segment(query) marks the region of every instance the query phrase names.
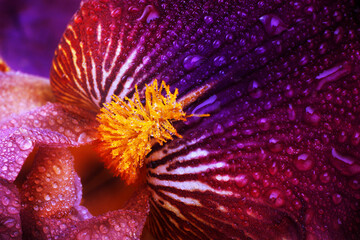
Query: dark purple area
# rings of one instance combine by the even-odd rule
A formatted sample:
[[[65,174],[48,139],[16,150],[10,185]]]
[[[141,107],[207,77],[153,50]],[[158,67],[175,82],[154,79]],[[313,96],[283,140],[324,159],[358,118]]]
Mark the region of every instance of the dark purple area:
[[[55,49],[62,34],[66,26],[73,14],[79,6],[81,0],[67,0],[57,1],[35,0],[0,0],[0,55],[8,64],[12,69],[41,76],[48,77],[51,63]]]

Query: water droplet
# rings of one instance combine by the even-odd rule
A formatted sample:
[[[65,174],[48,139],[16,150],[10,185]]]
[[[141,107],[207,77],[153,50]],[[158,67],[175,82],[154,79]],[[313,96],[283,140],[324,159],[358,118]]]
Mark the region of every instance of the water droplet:
[[[275,160],[269,168],[269,173],[272,175],[276,175],[276,174],[278,170],[278,168],[276,163]]]
[[[186,57],[183,62],[183,65],[186,70],[190,70],[194,69],[199,66],[200,66],[203,61],[204,58],[202,56],[196,55],[190,55]]]
[[[20,149],[24,151],[31,149],[33,147],[33,143],[31,139],[27,137],[20,137],[15,141],[17,142]]]
[[[349,182],[350,187],[355,190],[359,190],[360,188],[360,176],[358,175],[359,176],[355,176],[355,178],[351,179]]]
[[[204,19],[205,23],[209,25],[210,24],[213,22],[213,18],[210,16],[205,16]]]
[[[20,211],[16,208],[12,206],[9,206],[7,209],[7,211],[11,214],[18,214],[19,212]]]
[[[279,152],[283,150],[283,145],[281,141],[274,138],[273,138],[269,139],[269,141],[268,146],[270,151],[274,153],[275,153]]]
[[[304,154],[300,154],[295,160],[294,158],[294,163],[295,167],[301,171],[307,171],[313,168],[314,163],[313,159],[309,154],[305,153]]]
[[[113,9],[110,14],[111,14],[112,17],[115,18],[119,17],[121,15],[122,11],[120,7],[116,7],[118,8]]]
[[[263,25],[268,35],[274,36],[279,34],[286,30],[287,26],[277,15],[271,14],[267,14],[269,15],[264,15],[259,18],[259,19]]]
[[[250,82],[248,89],[249,92],[251,97],[255,99],[257,99],[261,97],[263,92],[260,88],[260,86],[258,82],[254,80]]]
[[[356,163],[355,159],[354,158],[350,156],[344,155],[340,153],[334,148],[332,148],[332,153],[331,151],[332,156],[330,159],[331,164],[339,171],[344,175],[348,176],[352,176],[357,174],[360,173],[360,165]]]
[[[332,195],[332,199],[333,201],[336,205],[340,204],[342,200],[342,196],[340,194],[336,193]]]
[[[214,126],[214,131],[213,129],[214,134],[220,134],[224,133],[224,130],[222,125],[218,123],[217,122]]]
[[[149,23],[153,20],[154,20],[160,17],[159,13],[153,5],[147,5],[144,9],[144,10],[141,16],[138,20],[146,20],[147,23]]]
[[[10,203],[10,199],[6,196],[3,196],[1,199],[2,202],[4,206],[6,206]]]
[[[284,205],[285,203],[285,201],[284,196],[280,190],[276,189],[271,189],[267,194],[267,201],[271,204],[276,207],[280,207]]]
[[[61,170],[59,166],[55,165],[52,166],[54,167],[52,167],[55,173],[58,175],[61,173]]]
[[[38,186],[34,189],[38,192],[40,192],[44,189],[40,186]]]
[[[330,82],[336,81],[351,73],[352,67],[348,62],[344,62],[344,63],[333,67],[322,72],[318,75],[317,75],[315,79],[319,80],[319,82],[316,88],[317,92],[318,91],[326,84]]]
[[[44,173],[46,170],[46,168],[42,166],[40,166],[39,165],[38,170],[40,173]]]
[[[81,240],[90,240],[91,238],[91,231],[87,229],[85,229],[81,231],[76,235],[76,239]]]
[[[292,105],[293,104],[289,104],[289,106],[287,110],[289,120],[292,121],[294,121],[296,118],[296,113]]]
[[[334,32],[335,43],[339,43],[342,39],[344,34],[344,30],[343,27],[339,26],[341,27],[337,27]]]
[[[330,180],[330,176],[328,172],[325,172],[321,174],[319,178],[322,183],[326,183],[330,182],[331,178]]]
[[[269,120],[265,118],[262,118],[258,120],[257,123],[260,129],[264,131],[266,131],[270,129],[270,122]]]
[[[56,189],[58,188],[58,184],[57,183],[53,183],[52,186],[55,190]]]
[[[217,67],[219,67],[225,64],[226,64],[226,58],[223,56],[218,56],[216,57],[215,57],[213,61],[214,61],[214,65]]]
[[[360,133],[358,132],[356,132],[352,135],[351,140],[351,144],[355,146],[357,146],[360,142]]]
[[[320,124],[321,119],[320,115],[316,113],[316,112],[312,107],[308,106],[307,108],[306,106],[305,113],[306,111],[305,116],[305,121],[313,126],[318,126],[319,122]]]
[[[101,224],[99,228],[100,232],[104,234],[108,233],[109,230],[108,229],[105,225]]]
[[[247,185],[248,181],[249,181],[247,175],[241,174],[240,174],[236,176],[235,179],[236,185],[241,188]]]

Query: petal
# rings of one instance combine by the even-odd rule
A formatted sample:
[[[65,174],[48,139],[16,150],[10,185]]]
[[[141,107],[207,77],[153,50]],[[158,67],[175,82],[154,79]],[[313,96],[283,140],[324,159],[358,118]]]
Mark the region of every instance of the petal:
[[[92,217],[85,208],[79,206],[82,196],[82,188],[80,180],[75,171],[74,166],[74,160],[71,154],[67,149],[43,147],[41,147],[36,154],[33,166],[31,171],[27,177],[21,188],[21,196],[23,207],[21,214],[24,227],[24,235],[38,239],[46,239],[57,236],[61,236],[65,230],[73,228],[76,222],[82,220]]]
[[[20,217],[20,203],[19,194],[16,186],[9,182],[3,179],[0,179],[0,239],[22,239],[22,233]]]
[[[45,131],[55,132],[66,136],[72,143],[74,145],[87,143],[93,140],[95,127],[97,124],[95,120],[95,116],[79,108],[72,106],[67,106],[55,103],[48,103],[45,105],[20,115],[13,116],[0,122],[0,129],[17,128],[27,128],[42,129]]]
[[[5,72],[7,73],[0,72],[0,120],[9,117],[10,114],[21,114],[25,112],[33,109],[40,106],[44,105],[46,102],[55,100],[54,98],[49,85],[49,80],[43,78],[30,75],[24,74],[17,72]]]
[[[80,204],[82,194],[81,189],[82,189],[80,180],[74,169],[74,160],[70,152],[65,149],[58,149],[46,147],[40,147],[36,155],[32,169],[22,186],[21,195],[24,211],[29,212],[33,215],[44,217],[50,217],[55,216],[59,218],[69,215],[72,207]]]
[[[139,239],[142,232],[149,209],[148,198],[148,193],[144,190],[137,193],[125,209],[107,213],[101,216],[93,217],[90,215],[86,208],[79,205],[81,200],[81,183],[74,169],[73,158],[69,151],[65,149],[53,148],[39,148],[35,158],[33,167],[22,187],[21,194],[23,209],[21,213],[24,231],[24,235],[30,237],[38,239],[46,239],[56,237],[64,239],[85,239],[88,237],[95,239],[103,236],[112,239]]]
[[[359,234],[359,173],[360,165],[359,92],[360,52],[357,15],[358,9],[352,0],[339,2],[321,0],[315,1],[244,1],[240,3],[205,1],[148,3],[143,1],[84,1],[65,32],[55,56],[51,73],[51,84],[59,101],[97,109],[114,94],[122,97],[133,95],[135,83],[142,91],[145,85],[157,78],[178,89],[180,98],[191,99],[185,109],[190,114],[210,113],[212,117],[190,120],[185,124],[177,124],[177,128],[183,137],[161,147],[157,146],[150,158],[148,180],[152,196],[151,227],[159,239],[229,239],[238,238],[270,239],[283,238],[355,239]]]
[[[56,132],[52,132],[48,130],[37,129],[25,128],[9,128],[5,130],[0,130],[0,147],[2,150],[0,153],[0,166],[1,168],[0,177],[4,178],[10,181],[14,181],[18,174],[25,160],[32,151],[36,145],[68,146],[72,145],[71,141],[66,137]]]

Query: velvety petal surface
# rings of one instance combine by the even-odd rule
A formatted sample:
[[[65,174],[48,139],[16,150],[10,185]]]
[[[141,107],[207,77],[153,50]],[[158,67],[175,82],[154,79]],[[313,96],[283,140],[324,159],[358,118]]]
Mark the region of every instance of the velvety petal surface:
[[[21,114],[28,111],[32,110],[43,105],[47,102],[55,100],[51,91],[48,79],[11,71],[12,72],[0,72],[0,120],[9,117],[10,114]]]
[[[148,160],[148,183],[152,193],[150,227],[158,239],[356,239],[360,232],[359,180],[360,174],[359,83],[360,57],[358,8],[354,1],[243,1],[235,3],[230,1],[88,1],[84,2],[65,32],[55,56],[51,73],[51,84],[57,99],[62,102],[97,109],[110,100],[112,94],[132,97],[136,83],[140,92],[155,79],[166,81],[173,90],[178,87],[180,99],[190,99],[184,110],[190,114],[211,114],[209,118],[193,118],[175,125],[182,137],[161,147],[156,145]]]

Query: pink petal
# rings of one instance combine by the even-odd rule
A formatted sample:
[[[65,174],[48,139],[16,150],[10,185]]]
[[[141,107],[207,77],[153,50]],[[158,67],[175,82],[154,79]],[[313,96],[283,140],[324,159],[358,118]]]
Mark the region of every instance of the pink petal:
[[[10,181],[14,181],[18,174],[25,160],[32,151],[36,144],[39,145],[66,146],[72,145],[71,141],[66,137],[56,132],[53,132],[46,129],[17,128],[8,128],[10,129],[0,130],[0,149],[3,149],[0,152],[0,177],[6,179]]]
[[[94,133],[93,131],[96,125],[95,116],[79,108],[73,106],[69,106],[53,103],[49,103],[41,107],[25,113],[4,120],[0,123],[1,129],[25,127],[40,129],[46,129],[50,131],[57,132],[65,136],[75,145],[92,141],[91,137]]]
[[[0,120],[1,120],[7,117],[11,114],[20,114],[40,106],[44,105],[46,102],[55,100],[51,91],[49,83],[47,79],[30,75],[28,75],[16,72],[8,72],[6,73],[0,72],[0,113]]]
[[[22,235],[21,225],[20,218],[20,203],[19,194],[17,189],[14,185],[7,181],[1,178],[0,183],[0,239],[21,239]]]
[[[57,104],[49,103],[32,111],[3,120],[0,124],[2,130],[0,132],[0,147],[4,150],[0,152],[0,177],[7,179],[10,181],[14,181],[18,174],[25,160],[32,151],[36,145],[39,146],[48,145],[60,147],[69,146],[75,146],[92,141],[93,130],[95,125],[94,116],[90,115],[83,111],[74,107],[68,107]]]

